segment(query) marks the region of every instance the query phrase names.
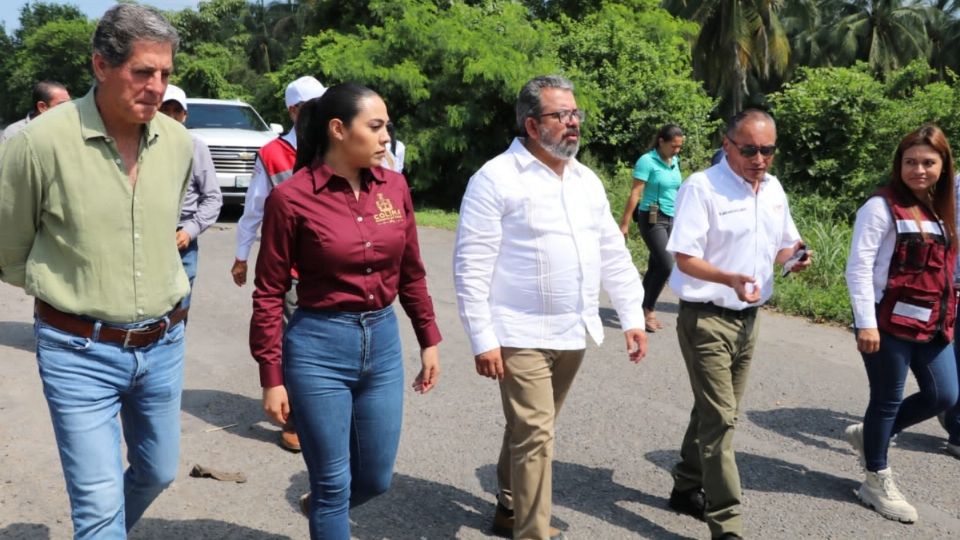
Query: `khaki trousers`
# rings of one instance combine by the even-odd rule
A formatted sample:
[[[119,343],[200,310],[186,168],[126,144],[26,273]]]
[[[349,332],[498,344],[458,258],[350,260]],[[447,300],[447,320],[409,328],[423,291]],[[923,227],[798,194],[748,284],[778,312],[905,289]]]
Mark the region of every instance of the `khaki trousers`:
[[[677,322],[679,343],[686,365],[694,397],[694,404],[681,449],[681,461],[674,467],[675,489],[682,491],[703,488],[706,496],[706,519],[714,539],[728,532],[743,536],[741,512],[741,486],[732,442],[758,331],[756,309],[748,315],[735,312],[718,313],[681,303]]]
[[[584,357],[585,350],[564,351],[540,349],[522,349],[503,347],[501,352],[507,374],[500,383],[501,395],[506,424],[497,470],[499,489],[498,500],[506,507],[514,511],[514,539],[545,540],[549,538],[552,497],[552,463],[555,422],[570,387]]]

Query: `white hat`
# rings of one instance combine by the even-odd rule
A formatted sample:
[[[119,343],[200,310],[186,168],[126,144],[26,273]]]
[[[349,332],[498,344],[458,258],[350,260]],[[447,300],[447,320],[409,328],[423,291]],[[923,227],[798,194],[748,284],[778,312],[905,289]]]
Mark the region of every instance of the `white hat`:
[[[326,89],[317,79],[311,76],[304,76],[294,81],[287,86],[285,93],[285,102],[287,107],[291,107],[314,98],[322,96]]]
[[[164,103],[171,100],[179,103],[186,112],[187,109],[186,94],[182,89],[172,84],[168,84],[161,103]]]

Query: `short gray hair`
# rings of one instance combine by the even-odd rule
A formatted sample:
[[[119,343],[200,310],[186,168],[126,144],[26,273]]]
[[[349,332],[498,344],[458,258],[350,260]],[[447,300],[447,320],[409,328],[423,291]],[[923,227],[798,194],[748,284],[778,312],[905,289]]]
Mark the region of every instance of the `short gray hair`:
[[[97,26],[92,39],[92,49],[95,54],[99,54],[112,66],[118,66],[126,62],[132,52],[133,43],[137,41],[148,41],[158,43],[170,43],[173,54],[177,51],[180,39],[178,33],[168,20],[153,8],[134,4],[118,4],[106,11]]]
[[[776,124],[775,120],[770,113],[762,109],[755,107],[748,107],[728,120],[725,132],[728,137],[733,137],[746,121],[766,121],[771,123],[776,130]]]
[[[516,116],[517,128],[521,134],[525,134],[525,119],[529,117],[539,118],[542,111],[541,93],[544,88],[554,88],[574,92],[574,85],[569,79],[556,75],[545,75],[533,78],[524,85],[518,95],[516,106]]]

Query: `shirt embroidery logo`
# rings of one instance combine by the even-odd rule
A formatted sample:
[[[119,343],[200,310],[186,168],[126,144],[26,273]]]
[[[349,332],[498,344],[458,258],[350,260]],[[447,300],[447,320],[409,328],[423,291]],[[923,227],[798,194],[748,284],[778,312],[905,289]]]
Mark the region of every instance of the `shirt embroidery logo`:
[[[379,213],[374,215],[374,219],[377,224],[388,224],[403,221],[403,213],[400,209],[396,209],[393,205],[392,201],[384,196],[382,193],[378,193],[376,203]]]

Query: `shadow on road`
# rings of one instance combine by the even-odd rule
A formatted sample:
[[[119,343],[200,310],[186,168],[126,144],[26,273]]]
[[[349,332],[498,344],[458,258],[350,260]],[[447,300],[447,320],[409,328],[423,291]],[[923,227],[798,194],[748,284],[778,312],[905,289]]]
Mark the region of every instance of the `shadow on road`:
[[[764,411],[751,410],[747,412],[748,419],[755,424],[789,438],[793,438],[806,445],[839,453],[846,454],[851,452],[843,437],[843,431],[848,425],[860,422],[861,418],[850,414],[819,408],[780,408]],[[838,445],[830,444],[824,439],[834,439],[842,443]]]
[[[129,537],[133,540],[166,540],[178,538],[187,539],[212,539],[249,540],[292,540],[288,536],[273,534],[247,527],[209,519],[185,520],[143,519],[136,524]]]
[[[394,540],[419,540],[423,538],[456,538],[461,536],[463,528],[488,533],[494,502],[483,500],[463,490],[447,485],[402,474],[395,474],[388,493],[350,510],[352,536],[360,540],[390,538]],[[309,489],[307,473],[303,472],[291,477],[291,484],[285,494],[290,505],[299,513],[299,497]],[[303,524],[305,534],[308,526],[305,518]]]
[[[172,538],[248,540],[291,540],[286,536],[271,534],[259,530],[220,521],[205,519],[180,521],[156,519],[142,519],[130,533],[131,540],[168,540]],[[0,529],[0,538],[7,540],[49,540],[52,534],[46,525],[26,523],[14,523]]]
[[[43,524],[25,523],[13,523],[0,529],[0,538],[8,540],[48,540],[52,537],[49,527]]]
[[[743,488],[774,493],[794,493],[817,498],[858,504],[852,491],[859,486],[859,481],[849,478],[845,478],[814,470],[807,467],[782,460],[743,452],[736,452],[736,459]],[[679,452],[674,450],[661,450],[646,454],[647,460],[669,471],[679,458]]]
[[[666,498],[654,496],[618,483],[613,480],[613,470],[606,468],[594,468],[574,463],[555,461],[553,465],[553,504],[571,509],[648,538],[679,540],[690,538],[670,531],[632,511],[621,506],[624,502],[631,502],[654,508],[668,510]],[[497,490],[496,466],[491,464],[477,468],[476,475],[484,490],[491,493],[491,502],[486,504],[492,508],[494,496]],[[568,529],[567,525],[554,518],[552,525],[561,529]]]
[[[237,427],[229,428],[228,432],[247,438],[277,444],[280,429],[271,430],[262,426],[266,421],[263,414],[260,400],[219,390],[205,389],[183,389],[181,409],[186,412],[215,427],[237,424]]]
[[[0,321],[0,345],[7,346],[30,352],[35,352],[35,340],[33,328],[33,324],[16,321]]]

